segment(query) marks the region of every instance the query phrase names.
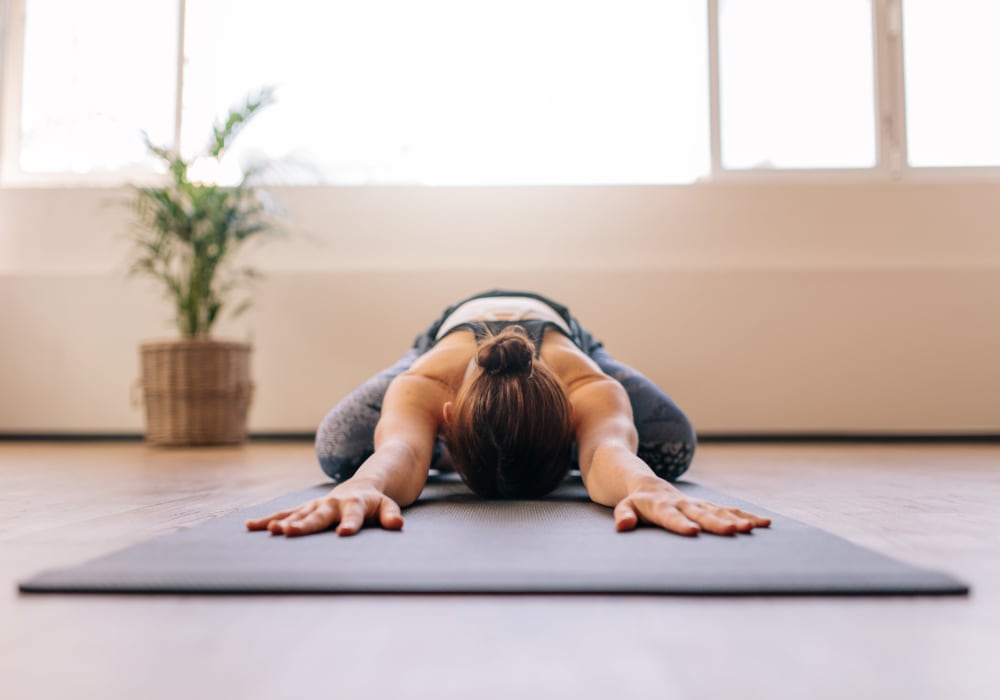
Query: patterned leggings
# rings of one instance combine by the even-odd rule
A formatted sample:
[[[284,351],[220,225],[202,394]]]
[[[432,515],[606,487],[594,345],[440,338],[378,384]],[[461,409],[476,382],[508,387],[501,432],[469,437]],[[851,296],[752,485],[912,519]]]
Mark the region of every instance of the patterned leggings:
[[[638,455],[661,478],[672,481],[678,478],[687,470],[694,456],[696,440],[692,425],[676,404],[650,380],[635,370],[611,358],[601,346],[590,351],[590,356],[604,372],[621,383],[629,396],[639,439]],[[392,365],[369,379],[349,394],[330,411],[321,423],[316,436],[317,455],[323,471],[337,483],[349,479],[374,450],[374,431],[380,415],[383,398],[392,379],[407,370],[422,352],[414,348]],[[442,454],[442,444],[439,440],[434,451],[434,461]]]

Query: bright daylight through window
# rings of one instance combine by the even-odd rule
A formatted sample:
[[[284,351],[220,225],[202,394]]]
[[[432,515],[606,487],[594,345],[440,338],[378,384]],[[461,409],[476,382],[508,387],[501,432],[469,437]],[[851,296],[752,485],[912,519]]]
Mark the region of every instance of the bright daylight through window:
[[[909,164],[916,166],[1000,166],[1000,85],[996,70],[1000,65],[1000,44],[995,37],[1000,25],[1000,3],[995,0],[903,0],[903,15]]]
[[[177,0],[28,0],[26,4],[20,126],[19,170],[30,173],[89,173],[142,171],[151,168],[139,133],[145,129],[155,142],[172,144],[174,132],[177,61]]]
[[[876,159],[871,0],[719,0],[721,139],[722,165],[732,169],[765,168],[861,168],[874,166]]]
[[[711,174],[709,0],[334,0],[186,0],[181,146],[187,155],[205,147],[205,126],[249,93],[265,86],[276,87],[278,102],[249,127],[225,166],[230,174],[258,156],[280,164],[270,181],[288,184],[631,184],[692,182]],[[1000,166],[1000,92],[994,84],[1000,49],[992,34],[1000,24],[1000,1],[983,0],[717,0],[719,154],[715,156],[723,171],[873,169],[877,164],[877,103],[895,105],[892,84],[905,86],[905,120],[884,120],[885,143],[905,143],[907,167]],[[62,176],[129,178],[154,168],[139,137],[144,129],[156,144],[172,145],[177,131],[179,0],[12,0],[7,29],[13,67],[4,86],[4,175],[53,182]],[[888,31],[900,2],[904,66],[882,65],[886,84],[875,86],[875,55],[894,56],[895,40]],[[889,20],[875,25],[872,11]]]
[[[704,0],[622,0],[612,5],[602,0],[370,0],[366,2],[287,0],[281,4],[281,22],[275,21],[273,0],[217,0],[188,4],[184,124],[200,125],[238,95],[264,82],[279,87],[279,103],[247,131],[243,146],[273,157],[287,157],[306,168],[289,167],[284,178],[308,177],[311,167],[327,182],[460,184],[601,183],[687,182],[709,170],[707,31]],[[204,136],[185,129],[181,142],[193,148]]]

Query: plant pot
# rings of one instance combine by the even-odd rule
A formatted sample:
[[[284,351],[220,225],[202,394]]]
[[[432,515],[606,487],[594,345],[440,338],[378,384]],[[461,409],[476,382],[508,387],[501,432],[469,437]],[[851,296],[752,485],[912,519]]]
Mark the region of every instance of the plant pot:
[[[151,342],[140,344],[141,377],[139,381],[146,413],[146,442],[159,446],[189,446],[239,444],[246,440],[247,416],[254,388],[250,378],[250,344],[244,343],[198,339]]]

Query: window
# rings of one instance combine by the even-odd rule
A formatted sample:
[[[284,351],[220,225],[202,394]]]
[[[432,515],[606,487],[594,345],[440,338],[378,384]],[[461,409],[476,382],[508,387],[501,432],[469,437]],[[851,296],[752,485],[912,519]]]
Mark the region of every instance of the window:
[[[26,0],[20,124],[19,169],[29,173],[85,173],[149,169],[140,134],[145,129],[156,142],[172,144],[175,118],[178,7],[176,0],[87,0]]]
[[[993,0],[950,0],[946,3],[935,0],[905,0],[903,7],[904,48],[908,160],[912,166],[1000,166],[1000,84],[997,73],[1000,62],[1000,47],[995,36],[1000,24],[1000,4]]]
[[[692,181],[709,171],[707,27],[704,0],[624,0],[611,4],[603,0],[389,0],[345,1],[285,0],[278,15],[273,0],[218,0],[188,3],[183,143],[185,148],[201,146],[212,118],[242,94],[266,82],[277,87],[279,99],[241,138],[242,148],[285,160],[284,179],[321,177],[339,183],[511,184],[554,183],[644,183]]]
[[[213,121],[247,94],[266,85],[276,88],[278,101],[253,120],[226,167],[263,157],[280,165],[271,174],[275,183],[500,185],[685,183],[712,177],[914,177],[923,169],[935,176],[969,165],[975,177],[997,177],[1000,168],[1000,91],[995,86],[1000,47],[991,34],[1000,24],[1000,3],[992,0],[507,0],[94,0],[0,0],[0,182],[123,182],[157,167],[141,143],[142,130],[161,146],[179,146],[187,156],[204,149]]]
[[[763,168],[865,168],[875,165],[874,71],[871,0],[719,0],[719,70],[721,117],[721,158],[723,167],[731,169]]]

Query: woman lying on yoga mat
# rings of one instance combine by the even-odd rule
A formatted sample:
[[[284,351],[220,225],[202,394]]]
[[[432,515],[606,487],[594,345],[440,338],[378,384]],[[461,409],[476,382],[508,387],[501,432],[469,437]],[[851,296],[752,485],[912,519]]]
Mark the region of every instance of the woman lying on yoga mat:
[[[565,307],[538,294],[497,290],[480,294],[453,305],[421,335],[403,358],[352,392],[327,415],[317,433],[317,453],[324,472],[338,483],[326,497],[247,523],[248,528],[289,536],[312,534],[334,526],[340,535],[355,534],[366,522],[397,530],[404,525],[400,507],[412,504],[423,490],[430,468],[454,469],[474,492],[486,498],[539,498],[556,488],[576,462],[591,500],[613,508],[616,529],[625,532],[642,521],[686,536],[706,531],[726,535],[768,526],[769,519],[686,496],[669,483],[685,472],[694,456],[695,436],[688,419],[669,397],[644,376],[611,358]]]

